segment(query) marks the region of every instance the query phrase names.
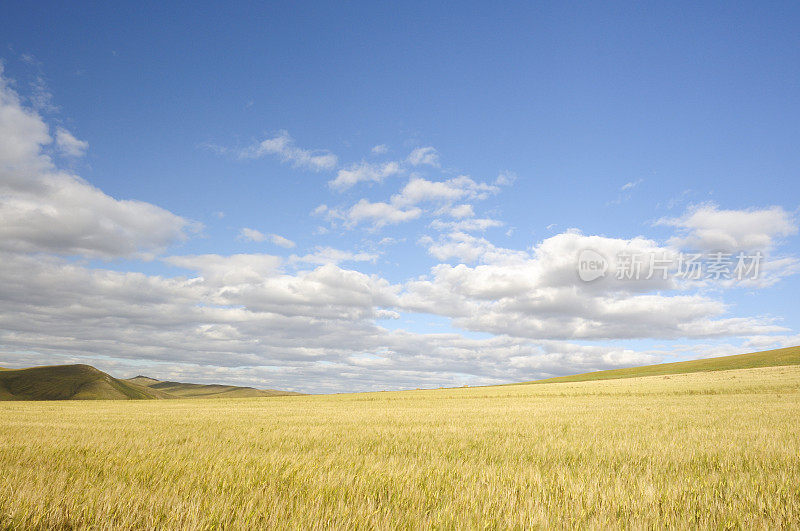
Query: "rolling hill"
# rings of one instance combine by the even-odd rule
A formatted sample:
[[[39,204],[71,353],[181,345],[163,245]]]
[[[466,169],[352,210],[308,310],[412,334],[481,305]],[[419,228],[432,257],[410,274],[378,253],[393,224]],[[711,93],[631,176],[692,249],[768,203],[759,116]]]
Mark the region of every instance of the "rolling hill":
[[[94,399],[148,399],[169,398],[166,394],[117,379],[93,367],[86,365],[65,365],[36,367],[24,369],[0,371],[0,400],[56,400],[77,399],[81,400]]]
[[[142,375],[126,380],[126,382],[153,390],[166,393],[173,397],[182,398],[239,398],[299,395],[302,393],[274,390],[263,390],[250,387],[243,387],[215,384],[198,384],[162,381]]]
[[[551,378],[524,383],[529,384],[560,383],[629,378],[716,371],[753,368],[775,366],[800,365],[800,346],[743,354],[645,366],[601,371]]]
[[[115,378],[106,373],[88,365],[62,365],[37,367],[22,369],[8,369],[0,370],[0,400],[134,400],[190,398],[239,398],[295,395],[299,393],[221,385],[190,384],[175,382],[164,382],[151,378],[140,376],[128,380]]]

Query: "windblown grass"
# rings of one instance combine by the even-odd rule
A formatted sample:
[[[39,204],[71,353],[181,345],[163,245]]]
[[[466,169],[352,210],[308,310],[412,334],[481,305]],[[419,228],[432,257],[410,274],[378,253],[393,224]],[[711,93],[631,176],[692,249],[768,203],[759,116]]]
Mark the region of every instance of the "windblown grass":
[[[0,528],[373,528],[501,528],[530,526],[629,527],[797,528],[800,524],[800,367],[774,367],[731,371],[590,382],[424,391],[206,401],[54,402],[0,402]]]

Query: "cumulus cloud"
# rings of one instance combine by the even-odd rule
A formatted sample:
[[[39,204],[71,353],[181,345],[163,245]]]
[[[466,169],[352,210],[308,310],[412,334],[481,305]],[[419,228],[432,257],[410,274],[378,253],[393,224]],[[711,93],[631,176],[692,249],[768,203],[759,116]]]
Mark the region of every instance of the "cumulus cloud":
[[[88,142],[80,140],[75,137],[66,129],[60,127],[56,129],[56,145],[61,153],[67,156],[74,157],[80,157],[84,155],[89,146]]]
[[[276,245],[282,247],[287,248],[293,248],[296,246],[295,242],[289,239],[277,234],[270,234],[269,237],[271,242]]]
[[[364,198],[348,208],[320,205],[312,211],[312,215],[322,216],[332,223],[341,222],[345,228],[353,228],[362,224],[368,224],[371,229],[375,230],[388,225],[393,225],[418,219],[425,214],[443,215],[458,219],[471,217],[475,215],[473,204],[459,202],[465,200],[476,201],[483,200],[499,192],[500,188],[496,185],[476,181],[464,174],[456,177],[439,181],[426,179],[421,177],[413,177],[396,193],[391,196],[388,202],[374,201]],[[392,162],[380,167],[363,163],[356,170],[346,173],[340,172],[338,178],[330,183],[333,188],[345,188],[358,181],[380,179],[379,174],[368,173],[377,168],[391,168],[390,174],[398,168]],[[453,225],[452,230],[483,230],[501,223],[485,219],[483,220]],[[446,222],[436,221],[441,230]]]
[[[444,221],[437,219],[431,222],[430,226],[435,229],[441,231],[448,230],[454,232],[483,232],[490,228],[500,227],[504,225],[503,221],[487,218],[474,218],[472,219],[464,219],[457,221]]]
[[[392,197],[392,203],[399,205],[415,205],[428,202],[444,202],[448,203],[468,199],[485,199],[500,190],[497,186],[475,181],[469,177],[464,175],[443,181],[433,181],[422,178],[412,178],[397,194]]]
[[[336,178],[332,180],[328,183],[331,188],[340,191],[347,189],[360,182],[382,182],[385,178],[399,174],[402,170],[400,166],[397,162],[388,162],[380,164],[363,162],[351,165],[338,171]]]
[[[317,171],[334,169],[338,163],[338,156],[327,150],[311,150],[297,147],[294,140],[286,130],[281,130],[273,137],[264,140],[255,145],[239,151],[238,156],[244,159],[256,159],[268,155],[277,156],[282,162],[291,164],[293,167]]]
[[[464,263],[474,263],[480,261],[489,261],[493,262],[509,260],[521,259],[528,255],[523,252],[499,248],[484,238],[474,236],[464,232],[456,231],[442,236],[435,240],[429,236],[422,237],[418,242],[426,247],[430,255],[440,260],[445,261],[454,259]]]
[[[337,265],[343,262],[375,262],[379,256],[374,253],[349,251],[327,247],[318,246],[313,252],[301,256],[297,255],[293,255],[289,258],[289,262],[296,263],[317,264],[321,265],[326,264],[333,264]]]
[[[439,158],[437,150],[434,148],[429,146],[427,147],[420,147],[413,150],[409,155],[407,159],[408,163],[414,166],[427,165],[435,167],[439,167]]]
[[[436,212],[437,215],[447,215],[453,218],[470,218],[475,216],[473,205],[469,204],[460,204],[456,205],[446,205]]]
[[[594,339],[710,337],[779,332],[785,329],[767,318],[739,318],[727,316],[727,307],[720,301],[701,295],[666,295],[677,287],[673,280],[657,276],[641,280],[619,279],[612,275],[594,283],[579,281],[576,271],[576,259],[581,249],[590,248],[610,257],[622,253],[670,253],[669,249],[660,247],[655,242],[641,238],[627,240],[583,235],[575,230],[546,239],[534,247],[530,253],[498,248],[486,240],[462,233],[451,234],[437,241],[430,239],[424,240],[431,254],[442,260],[455,258],[463,262],[481,262],[476,266],[440,264],[433,268],[431,278],[410,281],[406,285],[401,304],[406,308],[450,317],[457,326],[471,330],[531,339]]]
[[[187,380],[218,381],[310,391],[333,391],[508,382],[657,361],[663,353],[634,351],[614,346],[573,344],[570,339],[657,337],[710,337],[749,334],[767,335],[782,330],[763,318],[727,318],[724,303],[696,295],[667,297],[664,281],[655,281],[641,294],[625,284],[601,286],[578,283],[567,255],[586,243],[609,253],[615,248],[651,245],[647,240],[614,240],[569,233],[538,244],[530,254],[493,247],[483,252],[479,266],[441,264],[431,269],[431,276],[397,285],[376,276],[341,268],[332,262],[369,258],[323,248],[293,261],[324,264],[311,270],[287,275],[282,258],[263,254],[170,256],[164,261],[186,272],[170,277],[96,269],[58,259],[15,254],[0,256],[0,284],[6,287],[0,302],[0,349],[26,354],[5,354],[6,363],[29,364],[86,361],[119,372],[148,370],[156,376],[177,375]],[[421,312],[449,317],[458,328],[495,333],[491,339],[469,339],[458,333],[424,334],[378,326],[378,320],[400,318],[404,312]]]
[[[171,265],[197,272],[201,275],[201,279],[207,282],[222,286],[261,282],[265,278],[276,273],[282,262],[280,257],[264,254],[240,254],[228,256],[223,256],[215,254],[172,256],[163,258],[163,261]]]
[[[677,248],[706,251],[723,250],[732,252],[739,251],[769,251],[774,247],[780,238],[795,234],[798,230],[797,223],[787,211],[777,206],[760,209],[732,210],[721,210],[714,204],[702,204],[689,209],[679,218],[661,218],[656,224],[676,227],[680,233],[669,240],[669,244]]]
[[[374,319],[395,318],[409,309],[400,299],[400,288],[382,279],[329,264],[292,275],[281,273],[280,258],[264,255],[202,255],[169,257],[166,261],[191,272],[174,278],[94,269],[60,260],[9,254],[0,261],[0,283],[7,287],[0,302],[0,340],[8,365],[28,365],[40,363],[88,362],[122,375],[147,371],[158,377],[211,382],[216,381],[321,392],[522,381],[576,371],[602,369],[658,361],[660,353],[639,352],[612,346],[577,345],[566,341],[537,340],[505,335],[484,339],[468,339],[456,333],[422,334],[376,326]],[[473,297],[506,294],[512,286],[496,286],[493,294],[472,281],[453,295],[463,297],[467,286]],[[444,271],[434,271],[444,279],[450,275]],[[450,286],[459,285],[455,278],[448,279]]]
[[[416,207],[404,208],[399,207],[393,204],[382,202],[371,202],[366,199],[362,199],[346,211],[346,218],[348,226],[354,226],[363,222],[370,222],[373,228],[378,228],[388,225],[396,224],[419,218],[422,214],[422,210]]]
[[[239,233],[238,238],[243,241],[256,242],[263,242],[267,240],[276,245],[286,248],[292,248],[296,246],[295,242],[277,234],[265,234],[255,229],[249,228],[242,228]]]
[[[266,240],[267,236],[261,232],[255,229],[249,228],[242,228],[239,233],[238,237],[240,240],[254,242],[262,242]]]
[[[148,257],[161,252],[171,244],[186,239],[187,234],[199,229],[199,225],[154,205],[139,201],[114,199],[77,176],[59,169],[44,150],[52,142],[48,126],[36,111],[24,106],[16,92],[10,88],[0,71],[0,208],[0,249],[22,252],[44,252],[102,258],[131,257]],[[61,149],[79,150],[79,145],[72,144],[56,131],[56,145]]]
[[[769,317],[738,315],[721,299],[660,276],[634,281],[609,276],[583,283],[576,274],[576,259],[582,249],[591,249],[611,261],[622,252],[673,256],[683,245],[716,246],[720,241],[744,248],[775,249],[783,238],[797,232],[793,219],[780,208],[729,212],[707,204],[663,223],[680,231],[668,245],[642,237],[622,239],[565,231],[523,249],[505,248],[476,233],[501,225],[499,220],[475,217],[473,202],[488,198],[514,179],[507,173],[488,184],[465,176],[435,180],[414,176],[385,202],[363,199],[348,207],[319,206],[314,213],[349,228],[361,224],[374,228],[408,222],[433,213],[432,228],[443,233],[418,239],[437,263],[421,276],[393,281],[357,270],[378,262],[378,253],[321,246],[286,258],[265,254],[211,254],[163,256],[164,275],[104,270],[66,257],[73,255],[92,258],[151,257],[187,237],[194,224],[149,203],[117,200],[57,166],[49,154],[79,155],[87,148],[65,130],[52,132],[37,110],[25,106],[0,75],[0,329],[0,348],[6,366],[85,361],[124,376],[146,371],[157,377],[313,391],[375,390],[385,388],[501,383],[660,361],[664,351],[620,347],[622,339],[702,339],[702,354],[724,348],[713,342],[743,336],[754,346],[796,341],[796,336]],[[285,131],[240,153],[244,157],[276,156],[291,165],[312,170],[333,170],[339,163],[331,152],[300,149]],[[415,313],[444,317],[451,327],[437,334],[408,331],[403,317]],[[340,183],[376,182],[388,176],[385,164],[352,167]],[[243,227],[239,237],[293,248],[295,243],[279,235]],[[439,166],[435,149],[420,147],[398,166]],[[784,274],[797,264],[789,256],[766,263]],[[492,334],[487,338],[468,338],[462,330]],[[382,245],[403,241],[384,237]]]
[[[516,173],[508,171],[504,171],[499,174],[494,183],[495,185],[500,186],[510,186],[516,181],[517,177]]]

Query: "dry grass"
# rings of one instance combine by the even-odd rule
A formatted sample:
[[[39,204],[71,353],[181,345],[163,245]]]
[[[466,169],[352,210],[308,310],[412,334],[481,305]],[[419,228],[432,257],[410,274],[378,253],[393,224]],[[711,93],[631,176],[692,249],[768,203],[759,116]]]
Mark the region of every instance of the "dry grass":
[[[445,527],[496,528],[550,526],[565,527],[632,527],[797,528],[800,523],[800,367],[778,367],[592,382],[410,392],[206,401],[76,402],[0,402],[0,528],[400,528]]]

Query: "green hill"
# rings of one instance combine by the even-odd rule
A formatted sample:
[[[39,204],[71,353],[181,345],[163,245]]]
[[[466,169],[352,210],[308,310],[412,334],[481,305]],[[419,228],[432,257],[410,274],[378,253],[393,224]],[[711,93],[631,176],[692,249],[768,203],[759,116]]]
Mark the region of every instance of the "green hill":
[[[526,383],[560,383],[615,379],[678,374],[764,367],[771,366],[800,365],[800,346],[787,348],[736,355],[637,367],[593,372],[581,374],[550,378]]]
[[[88,365],[65,365],[61,366],[47,366],[13,370],[0,370],[0,400],[56,400],[79,399],[83,400],[98,399],[150,399],[165,398],[169,397],[164,393],[116,379],[105,373]]]
[[[196,384],[167,381],[160,381],[156,379],[144,376],[138,376],[125,381],[154,390],[167,393],[173,397],[184,398],[239,398],[298,395],[302,393],[274,390],[262,390],[249,387],[243,387],[215,384]]]
[[[90,400],[94,399],[111,400],[198,398],[236,398],[281,396],[302,394],[292,392],[221,385],[190,384],[175,382],[164,382],[143,376],[127,379],[119,379],[88,365],[61,365],[37,367],[22,369],[5,369],[0,371],[0,400]]]

